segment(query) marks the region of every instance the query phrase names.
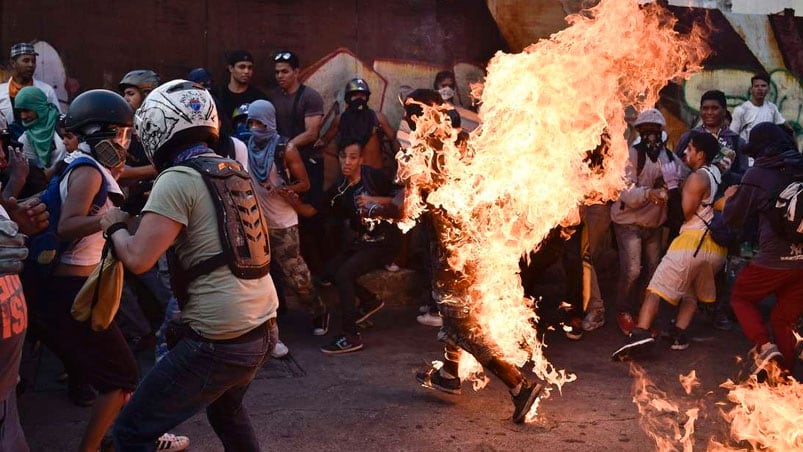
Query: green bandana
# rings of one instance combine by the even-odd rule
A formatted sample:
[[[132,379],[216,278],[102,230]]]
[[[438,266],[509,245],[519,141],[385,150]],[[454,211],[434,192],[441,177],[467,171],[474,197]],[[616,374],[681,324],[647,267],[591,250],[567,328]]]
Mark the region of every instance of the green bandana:
[[[33,86],[21,88],[14,100],[14,109],[27,109],[35,112],[37,116],[35,120],[28,122],[23,122],[29,141],[33,147],[41,163],[45,167],[49,167],[51,163],[51,148],[53,141],[55,130],[58,120],[59,112],[56,106],[49,102],[44,92],[40,89]]]

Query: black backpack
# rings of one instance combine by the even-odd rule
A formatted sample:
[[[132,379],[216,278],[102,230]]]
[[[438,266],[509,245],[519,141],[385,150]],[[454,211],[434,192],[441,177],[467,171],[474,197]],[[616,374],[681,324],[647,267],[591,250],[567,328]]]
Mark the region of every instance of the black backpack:
[[[803,174],[796,174],[792,182],[786,185],[782,185],[776,193],[771,199],[768,210],[769,219],[773,229],[778,235],[793,243],[803,243]]]

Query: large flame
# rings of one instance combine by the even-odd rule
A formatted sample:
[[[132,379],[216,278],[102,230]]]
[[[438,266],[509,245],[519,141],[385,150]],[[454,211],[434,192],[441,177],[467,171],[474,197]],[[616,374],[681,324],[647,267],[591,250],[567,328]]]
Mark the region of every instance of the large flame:
[[[409,228],[423,211],[428,209],[440,218],[439,236],[451,270],[462,278],[460,287],[441,302],[469,301],[483,331],[497,342],[505,358],[520,367],[531,362],[535,375],[559,388],[576,377],[553,367],[543,355],[543,344],[532,325],[537,321],[532,300],[525,298],[518,273],[520,256],[536,248],[554,226],[579,222],[578,205],[614,199],[624,186],[623,176],[627,158],[624,111],[629,105],[641,109],[655,105],[659,91],[669,80],[689,77],[709,52],[701,28],[695,26],[688,36],[672,30],[676,20],[666,9],[655,5],[639,6],[637,0],[603,0],[595,7],[569,17],[570,27],[518,54],[497,53],[489,64],[487,78],[482,89],[481,127],[462,148],[453,145],[456,135],[442,109],[426,109],[410,138],[411,145],[399,154],[399,177],[408,186],[402,229]],[[589,150],[598,148],[604,136],[610,142],[598,159],[589,159]]]

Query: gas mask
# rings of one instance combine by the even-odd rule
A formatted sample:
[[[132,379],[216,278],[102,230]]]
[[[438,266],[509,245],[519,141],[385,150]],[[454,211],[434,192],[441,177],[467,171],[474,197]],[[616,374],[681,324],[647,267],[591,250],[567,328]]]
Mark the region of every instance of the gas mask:
[[[445,86],[441,88],[438,91],[441,97],[444,101],[449,101],[453,98],[455,94],[455,90],[451,87],[449,86]]]
[[[646,130],[641,132],[640,133],[641,143],[644,145],[647,151],[651,156],[656,154],[664,147],[664,143],[662,131],[650,130]]]
[[[132,128],[128,127],[117,127],[113,136],[105,136],[97,141],[92,146],[92,156],[103,166],[110,169],[119,168],[125,164],[127,155],[127,150],[130,144]],[[90,138],[90,142],[95,140]]]
[[[351,97],[346,101],[348,110],[355,111],[362,111],[368,109],[368,101],[361,97]]]

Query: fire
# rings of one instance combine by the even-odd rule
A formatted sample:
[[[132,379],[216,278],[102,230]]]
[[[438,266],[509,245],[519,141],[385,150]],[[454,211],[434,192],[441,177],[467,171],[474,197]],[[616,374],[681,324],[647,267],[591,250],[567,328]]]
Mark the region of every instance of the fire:
[[[697,379],[696,370],[692,370],[688,375],[679,375],[679,380],[683,388],[687,395],[690,395],[693,389],[701,385],[698,378]]]
[[[656,444],[656,450],[663,452],[677,451],[692,452],[694,443],[694,424],[699,415],[699,408],[695,407],[685,410],[681,415],[681,409],[679,405],[671,400],[665,392],[657,387],[642,368],[631,362],[630,373],[634,377],[633,392],[633,400],[636,405],[641,416],[639,423],[642,429]],[[693,377],[694,372],[685,378]],[[685,377],[681,375],[681,383]]]
[[[485,84],[472,90],[482,97],[481,126],[462,148],[453,144],[458,133],[452,129],[443,109],[426,107],[410,137],[411,145],[399,153],[399,177],[407,188],[401,229],[408,229],[422,212],[428,209],[444,221],[439,233],[450,270],[462,278],[451,296],[456,300],[468,300],[482,330],[496,342],[505,359],[521,367],[531,363],[534,375],[559,389],[576,379],[576,375],[555,368],[544,356],[545,345],[532,326],[537,323],[533,300],[524,297],[518,267],[520,256],[536,248],[554,226],[579,223],[578,205],[615,199],[624,186],[623,175],[628,156],[623,112],[628,105],[641,109],[655,105],[659,91],[669,80],[690,77],[710,51],[698,26],[686,37],[672,30],[676,20],[666,9],[655,5],[639,6],[637,0],[602,0],[597,6],[567,18],[570,27],[516,54],[497,53],[489,64]],[[589,150],[597,148],[605,136],[607,143],[597,164],[589,164]]]

